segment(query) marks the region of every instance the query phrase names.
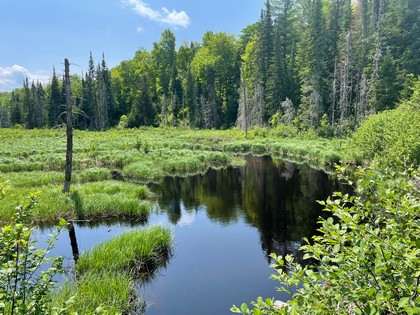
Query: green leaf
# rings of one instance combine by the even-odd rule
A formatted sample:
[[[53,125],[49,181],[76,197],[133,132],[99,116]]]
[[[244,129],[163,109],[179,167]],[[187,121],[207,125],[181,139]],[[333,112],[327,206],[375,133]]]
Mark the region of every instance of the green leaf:
[[[247,314],[249,313],[249,311],[246,303],[242,303],[241,305],[241,309],[242,313]]]

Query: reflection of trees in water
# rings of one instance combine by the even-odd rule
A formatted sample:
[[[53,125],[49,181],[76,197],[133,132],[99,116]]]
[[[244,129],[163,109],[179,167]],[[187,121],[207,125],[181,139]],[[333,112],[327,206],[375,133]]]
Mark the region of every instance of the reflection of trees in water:
[[[200,205],[204,205],[211,220],[226,224],[237,221],[239,216],[244,217],[245,222],[259,229],[262,249],[267,256],[273,252],[280,254],[297,253],[301,239],[305,237],[309,237],[316,233],[316,222],[321,213],[322,207],[315,201],[326,199],[332,192],[333,184],[325,173],[306,166],[283,161],[274,161],[269,157],[250,157],[246,158],[247,162],[246,166],[241,168],[230,168],[218,170],[210,170],[204,175],[189,176],[185,178],[173,177],[166,177],[161,188],[160,206],[166,211],[170,221],[175,224],[181,219],[181,202],[187,211],[198,211]]]
[[[316,203],[316,200],[325,199],[333,190],[326,174],[304,165],[298,165],[283,161],[273,163],[268,156],[260,159],[248,158],[246,168],[242,171],[244,175],[243,185],[247,187],[244,192],[244,209],[248,222],[259,229],[262,249],[267,256],[273,252],[284,255],[290,253],[297,254],[300,242],[303,237],[309,237],[316,232],[316,221],[320,214],[322,207]]]

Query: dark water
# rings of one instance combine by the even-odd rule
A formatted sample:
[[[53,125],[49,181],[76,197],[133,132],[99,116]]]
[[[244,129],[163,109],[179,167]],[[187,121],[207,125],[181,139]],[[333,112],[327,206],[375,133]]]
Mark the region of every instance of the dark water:
[[[324,199],[337,188],[324,172],[313,169],[305,165],[298,165],[283,161],[275,161],[268,157],[247,157],[246,167],[209,170],[206,174],[182,178],[178,177],[166,177],[160,185],[155,184],[151,187],[157,197],[154,212],[150,217],[147,224],[162,224],[170,227],[174,236],[174,254],[165,269],[159,271],[153,281],[140,287],[139,292],[148,303],[147,314],[178,314],[182,315],[197,314],[230,314],[229,307],[254,300],[257,296],[274,297],[287,301],[287,296],[276,292],[275,287],[279,284],[268,279],[271,273],[269,266],[269,253],[285,254],[292,253],[300,259],[298,250],[302,237],[310,237],[316,233],[316,222],[321,213],[321,208],[315,201]],[[92,227],[75,224],[78,245],[81,252],[128,229],[142,227],[135,224],[117,223]],[[70,242],[67,235],[62,235],[53,254],[65,255],[68,266],[72,265]]]

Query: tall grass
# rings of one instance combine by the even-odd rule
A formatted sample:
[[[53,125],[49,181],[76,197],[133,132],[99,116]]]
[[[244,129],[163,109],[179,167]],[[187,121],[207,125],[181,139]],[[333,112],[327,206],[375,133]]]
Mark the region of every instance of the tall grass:
[[[129,183],[112,181],[105,181],[101,182],[95,182],[76,185],[72,188],[71,198],[74,203],[75,209],[78,219],[93,219],[120,218],[136,220],[146,220],[149,214],[151,205],[149,201],[144,200],[150,196],[150,191],[146,186],[142,186]]]
[[[136,230],[130,231],[103,243],[99,245],[92,250],[83,254],[80,258],[76,266],[76,274],[81,275],[91,272],[99,274],[103,271],[110,272],[120,272],[122,271],[130,273],[136,277],[140,277],[144,274],[147,274],[164,264],[169,258],[172,241],[172,237],[169,229],[158,226],[155,226],[141,230]]]
[[[70,300],[68,307],[71,314],[77,312],[77,314],[94,314],[99,308],[109,314],[133,314],[137,303],[136,304],[135,284],[132,277],[126,273],[117,273],[103,272],[99,274],[87,273],[81,278],[66,282],[53,297],[52,307],[60,307]]]
[[[111,314],[123,313],[122,314],[134,313],[135,308],[139,306],[139,300],[135,293],[135,281],[139,279],[143,280],[148,279],[161,267],[165,265],[170,257],[172,245],[172,237],[169,229],[158,226],[154,226],[146,229],[129,231],[97,246],[90,251],[83,253],[75,268],[76,277],[74,281],[67,282],[54,298],[54,306],[61,305],[71,297],[74,298],[69,310],[83,314],[93,313],[99,305]]]

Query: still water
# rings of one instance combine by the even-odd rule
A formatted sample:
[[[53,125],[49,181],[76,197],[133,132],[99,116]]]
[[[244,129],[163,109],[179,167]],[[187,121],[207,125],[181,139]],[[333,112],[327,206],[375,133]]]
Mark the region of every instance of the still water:
[[[255,157],[249,156],[245,167],[210,170],[206,174],[184,177],[167,177],[159,184],[150,185],[156,196],[153,212],[146,225],[159,224],[171,227],[174,238],[173,254],[165,269],[159,270],[152,281],[138,287],[139,294],[148,302],[147,315],[231,314],[229,308],[234,304],[239,305],[243,302],[249,302],[259,296],[287,300],[289,296],[276,292],[275,287],[279,284],[269,279],[271,273],[269,253],[285,254],[292,253],[300,259],[298,250],[302,237],[310,237],[316,233],[316,222],[322,211],[316,200],[323,200],[337,188],[325,173],[305,165],[299,165],[284,161],[273,160],[269,157]],[[78,246],[81,252],[128,229],[143,228],[135,223],[113,223],[94,226],[75,224]],[[66,265],[71,269],[72,261],[70,242],[67,235],[61,235],[53,254],[65,256]]]

